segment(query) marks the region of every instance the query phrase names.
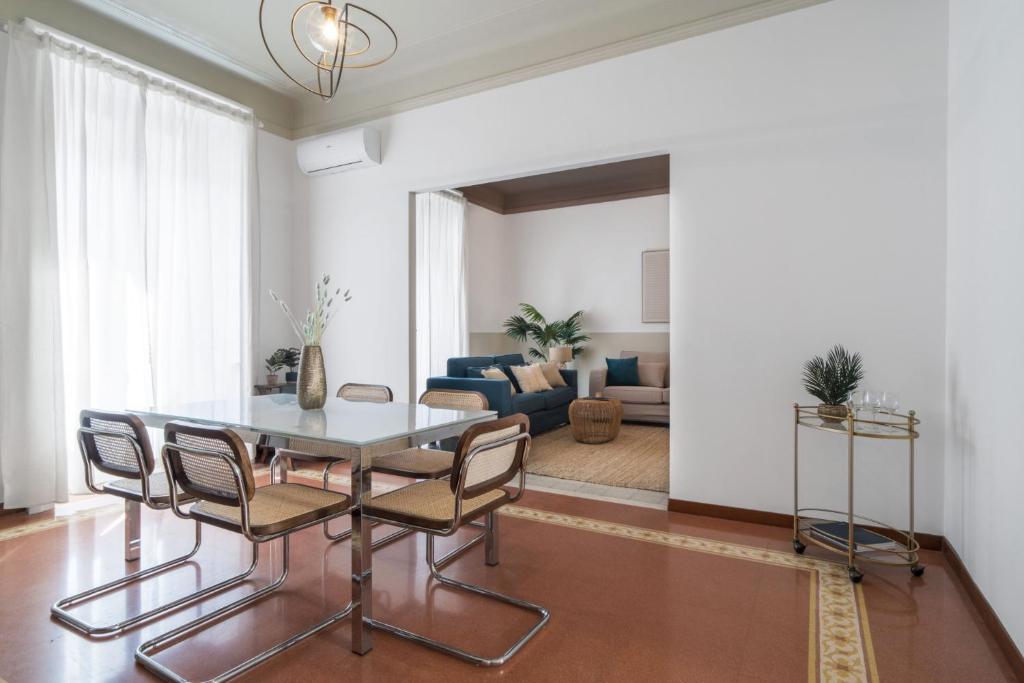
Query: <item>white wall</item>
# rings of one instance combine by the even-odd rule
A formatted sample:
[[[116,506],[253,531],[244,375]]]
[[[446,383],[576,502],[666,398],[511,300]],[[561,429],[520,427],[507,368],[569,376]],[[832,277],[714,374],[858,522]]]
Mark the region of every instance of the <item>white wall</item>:
[[[382,167],[310,180],[301,207],[309,273],[329,271],[356,296],[325,343],[329,380],[365,378],[391,385],[404,400],[409,382],[409,192],[449,187],[655,152],[671,153],[670,244],[673,254],[671,497],[785,512],[791,502],[791,401],[810,401],[799,388],[800,363],[839,341],[865,354],[870,385],[899,392],[924,420],[919,466],[919,529],[941,530],[944,364],[946,3],[929,0],[837,0],[814,7],[375,121],[385,138]],[[866,514],[898,521],[906,511],[900,470],[894,470],[891,448],[866,448],[859,470],[858,502]],[[817,459],[806,483],[827,505],[842,506],[844,498],[842,443],[822,442],[831,457]]]
[[[527,301],[518,297],[520,275],[515,263],[518,259],[518,253],[506,253],[516,243],[510,236],[509,217],[472,204],[468,204],[466,213],[467,291],[467,306],[469,332],[501,332],[501,322],[516,310],[520,300]],[[552,274],[553,279],[560,276]]]
[[[0,125],[2,125],[2,114],[5,110],[4,105],[6,73],[9,43],[8,33],[0,31]],[[0,477],[0,504],[2,504],[4,498],[2,477]],[[0,148],[0,155],[4,154],[2,148]]]
[[[586,332],[668,332],[668,323],[641,323],[641,251],[668,247],[668,194],[539,211],[501,215],[471,204],[467,213],[469,273],[469,323],[471,332],[501,332],[504,319],[517,312],[520,301],[533,304],[550,319],[560,319],[583,308]]]
[[[260,238],[260,289],[256,304],[258,338],[256,346],[258,351],[256,380],[261,383],[265,380],[264,360],[280,347],[302,346],[300,340],[296,337],[282,312],[269,297],[268,290],[273,289],[290,303],[294,300],[293,279],[295,253],[293,225],[295,210],[293,195],[299,174],[295,160],[294,143],[271,133],[259,131],[257,135],[257,169],[259,178]]]
[[[1020,265],[1024,249],[1024,80],[1021,69],[1024,62],[1024,6],[1017,0],[954,0],[950,3],[949,88],[949,195],[947,322],[947,402],[948,410],[945,533],[1020,649],[1024,649],[1024,585],[1019,578],[1024,557],[1020,524],[1024,516],[1024,449],[1021,445],[1019,406],[1024,373],[1021,351],[1024,347],[1024,268]]]

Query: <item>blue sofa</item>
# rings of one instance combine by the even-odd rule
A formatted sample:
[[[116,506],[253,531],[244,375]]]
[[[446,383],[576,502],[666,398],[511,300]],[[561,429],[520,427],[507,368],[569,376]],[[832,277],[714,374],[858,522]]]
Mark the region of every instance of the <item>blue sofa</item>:
[[[427,389],[460,389],[480,392],[486,396],[491,410],[497,410],[499,417],[522,412],[530,418],[530,434],[535,435],[568,423],[569,404],[578,397],[577,372],[573,370],[560,370],[568,386],[555,388],[545,392],[511,395],[511,381],[467,376],[469,368],[482,368],[497,365],[526,365],[522,354],[507,354],[495,356],[458,357],[447,360],[447,376],[427,378]]]

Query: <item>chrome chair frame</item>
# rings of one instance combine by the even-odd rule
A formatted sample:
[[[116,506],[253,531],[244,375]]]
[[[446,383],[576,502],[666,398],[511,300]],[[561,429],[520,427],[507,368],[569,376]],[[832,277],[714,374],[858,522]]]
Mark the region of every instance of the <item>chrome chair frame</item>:
[[[258,553],[258,544],[282,538],[283,544],[282,572],[269,584],[252,593],[139,645],[135,652],[136,661],[162,679],[176,683],[189,683],[187,679],[156,660],[152,655],[193,632],[269,595],[283,584],[289,572],[290,534],[323,523],[320,519],[302,524],[287,530],[271,534],[259,535],[253,533],[250,526],[249,502],[245,495],[244,477],[237,463],[226,453],[214,450],[182,446],[178,444],[165,444],[161,451],[161,458],[171,484],[171,508],[178,517],[191,518],[187,512],[183,512],[172,477],[168,451],[172,450],[196,456],[220,458],[229,467],[239,494],[242,535],[251,542]],[[215,682],[228,681],[250,670],[267,660],[348,617],[355,604],[350,600],[344,608],[309,628],[276,645],[209,679]],[[329,520],[352,512],[351,506],[328,517]],[[183,501],[187,505],[192,501]]]
[[[280,470],[282,482],[287,480],[287,470],[278,465],[279,459],[284,458],[291,462],[292,457],[314,462],[326,462],[323,472],[323,490],[329,490],[330,471],[335,465],[347,461],[323,456],[303,453],[290,449],[278,449],[269,464],[272,482]],[[442,556],[437,562],[437,566],[443,568],[452,562],[463,553],[485,540],[486,534],[482,532]],[[371,549],[376,550],[415,532],[408,529],[400,529],[372,542]],[[352,535],[352,530],[348,529],[334,534],[330,532],[328,523],[324,522],[323,529],[324,537],[333,542],[349,539]],[[353,383],[347,383],[339,388],[336,396],[341,397],[345,388],[351,386],[380,388],[387,389],[389,396],[393,397],[389,388],[384,385],[373,385]],[[473,521],[466,525],[485,530],[485,523]],[[421,394],[418,402],[422,403],[424,398],[432,391],[428,389]],[[376,521],[371,527],[381,526]]]
[[[106,625],[92,624],[73,615],[68,609],[119,588],[185,564],[197,553],[201,545],[201,525],[196,521],[194,546],[185,554],[154,566],[134,572],[123,577],[56,601],[50,608],[53,617],[85,635],[92,637],[107,637],[117,635],[132,627],[146,622],[240,583],[253,573],[257,565],[257,546],[253,544],[253,558],[249,567],[241,573],[210,586],[118,622]],[[145,461],[141,444],[133,437],[125,433],[100,430],[89,427],[79,427],[77,439],[85,467],[85,482],[88,489],[94,493],[104,495],[117,495],[96,486],[93,478],[92,465],[86,453],[84,434],[123,440],[130,444],[142,476],[140,481],[143,501],[153,510],[166,510],[172,505],[152,501],[149,488],[150,471]],[[125,499],[125,562],[137,561],[141,554],[141,505],[136,501]]]
[[[539,615],[538,621],[503,653],[496,657],[484,657],[428,637],[376,619],[368,619],[367,623],[372,627],[477,665],[491,667],[503,665],[546,625],[550,617],[549,612],[540,605],[442,575],[439,565],[434,558],[434,541],[436,536],[452,536],[462,525],[462,496],[468,471],[474,459],[482,452],[499,448],[521,441],[526,441],[526,453],[520,465],[518,490],[505,504],[518,501],[525,491],[526,459],[532,439],[527,431],[517,435],[472,448],[461,465],[458,489],[455,496],[455,516],[450,527],[439,530],[373,517],[371,513],[366,513],[368,518],[379,522],[402,527],[411,532],[422,532],[426,534],[426,561],[433,579],[446,586],[467,591],[502,602]],[[485,532],[485,563],[489,566],[497,566],[500,560],[497,509],[486,513]]]

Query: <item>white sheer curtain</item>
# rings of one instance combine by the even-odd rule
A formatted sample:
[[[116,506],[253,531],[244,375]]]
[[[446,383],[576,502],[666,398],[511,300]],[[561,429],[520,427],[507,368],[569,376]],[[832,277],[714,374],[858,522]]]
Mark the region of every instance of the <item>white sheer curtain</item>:
[[[254,132],[252,124],[230,114],[198,105],[187,95],[170,86],[153,84],[147,89],[145,130],[146,150],[146,206],[148,287],[154,403],[171,404],[201,398],[228,398],[251,392],[250,259],[251,208],[253,204]]]
[[[447,358],[467,355],[469,346],[466,287],[467,262],[465,236],[466,203],[464,198],[452,192],[419,193],[416,198],[416,358],[418,391],[424,391],[427,377],[446,374]]]
[[[67,489],[57,243],[56,197],[54,188],[53,101],[49,59],[38,39],[12,24],[10,29],[0,152],[0,473],[3,477],[4,506],[8,508],[39,506],[66,499]]]
[[[251,116],[209,104],[178,86],[152,80],[89,48],[69,45],[12,24],[6,102],[18,102],[33,93],[32,108],[4,107],[2,184],[3,240],[0,244],[0,267],[4,272],[0,326],[0,406],[28,404],[0,414],[0,454],[6,506],[34,506],[66,499],[69,468],[72,492],[81,489],[81,466],[74,437],[78,411],[85,407],[113,409],[238,396],[251,384],[251,227],[254,220],[254,130]],[[27,434],[48,433],[49,438],[33,438],[39,449],[24,450]],[[12,82],[11,72],[27,76]],[[45,322],[40,313],[54,311]]]
[[[152,397],[146,327],[145,188],[144,104],[140,80],[79,50],[64,50],[52,44],[48,52],[52,72],[57,222],[64,389],[65,436],[71,492],[84,492],[81,458],[76,456],[75,422],[82,407],[119,410],[129,406],[147,405]]]

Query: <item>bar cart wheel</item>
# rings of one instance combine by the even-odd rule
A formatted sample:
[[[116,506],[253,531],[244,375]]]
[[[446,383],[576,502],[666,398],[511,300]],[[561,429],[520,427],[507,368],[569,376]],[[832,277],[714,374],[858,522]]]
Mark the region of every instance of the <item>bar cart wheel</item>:
[[[792,541],[795,552],[799,554],[803,554],[806,549],[806,545],[799,540],[795,538]]]
[[[856,583],[860,583],[863,577],[863,573],[855,567],[851,567],[847,569],[851,582]]]
[[[920,577],[924,574],[925,570],[925,566],[917,564],[911,567],[911,573],[916,577]]]

